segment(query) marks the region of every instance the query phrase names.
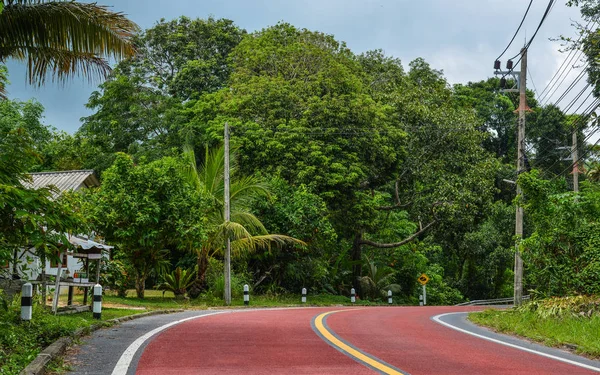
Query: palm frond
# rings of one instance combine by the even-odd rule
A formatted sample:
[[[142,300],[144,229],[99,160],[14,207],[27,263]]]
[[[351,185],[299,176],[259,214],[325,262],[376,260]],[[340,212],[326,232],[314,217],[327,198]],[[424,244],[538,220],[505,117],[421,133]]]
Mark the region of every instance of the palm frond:
[[[269,189],[267,184],[261,181],[255,176],[247,176],[243,177],[237,177],[230,186],[230,198],[233,205],[237,205],[243,207],[248,207],[253,201],[262,196],[268,197],[270,194]]]
[[[246,252],[252,253],[259,249],[264,249],[271,251],[273,246],[281,248],[286,245],[295,245],[306,246],[306,243],[302,241],[289,236],[274,234],[267,234],[269,235],[252,236],[244,238],[241,238],[231,242],[232,255],[236,256]]]
[[[267,234],[268,232],[260,220],[253,214],[249,212],[241,211],[235,211],[231,212],[231,221],[239,224],[244,226],[249,232],[261,234]]]
[[[37,83],[42,83],[48,72],[52,72],[52,78],[57,81],[61,81],[68,77],[81,74],[91,79],[105,77],[111,70],[109,63],[104,59],[99,57],[92,53],[76,52],[63,49],[59,49],[44,47],[19,47],[15,46],[10,48],[0,47],[0,55],[9,55],[18,60],[23,60],[27,61],[27,75],[31,84]]]
[[[196,190],[200,190],[202,187],[200,180],[199,175],[196,164],[195,155],[193,148],[190,144],[185,144],[183,152],[182,157],[184,161],[181,171],[186,181]]]
[[[134,33],[139,30],[138,26],[121,13],[111,11],[108,7],[91,3],[82,3],[73,1],[23,0],[7,0],[0,18],[0,62],[12,57],[21,60],[28,60],[28,78],[31,83],[43,84],[48,68],[60,69],[53,78],[63,79],[73,75],[75,68],[84,68],[83,73],[93,72],[105,75],[110,71],[104,58],[120,59],[133,56],[135,52],[133,41]],[[84,58],[84,63],[73,63],[72,58]],[[53,53],[58,55],[54,57],[49,56]]]

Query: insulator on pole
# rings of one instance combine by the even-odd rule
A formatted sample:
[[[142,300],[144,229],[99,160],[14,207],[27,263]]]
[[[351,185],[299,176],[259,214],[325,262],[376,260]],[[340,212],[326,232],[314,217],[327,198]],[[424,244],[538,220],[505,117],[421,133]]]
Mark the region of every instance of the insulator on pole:
[[[512,60],[508,60],[506,66],[506,67],[508,70],[512,70],[513,68],[513,62]]]
[[[500,80],[500,88],[504,89],[506,86],[506,78],[502,77]]]
[[[497,59],[494,63],[494,68],[495,70],[499,70],[501,67],[501,62],[498,60]]]

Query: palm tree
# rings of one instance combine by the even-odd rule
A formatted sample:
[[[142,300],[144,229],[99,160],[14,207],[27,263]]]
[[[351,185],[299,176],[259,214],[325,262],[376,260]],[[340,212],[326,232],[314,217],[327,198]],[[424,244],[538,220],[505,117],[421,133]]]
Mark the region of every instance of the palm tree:
[[[95,4],[61,0],[0,0],[0,63],[12,58],[27,62],[27,77],[30,84],[43,84],[48,73],[52,72],[52,79],[62,81],[71,76],[81,74],[91,78],[99,76],[104,77],[110,72],[109,57],[117,60],[133,56],[135,51],[132,39],[139,26],[129,20],[121,13],[111,11],[105,6]],[[4,85],[0,81],[0,97],[5,97]]]
[[[588,179],[593,182],[600,182],[600,163],[597,163],[591,167],[587,173]]]
[[[191,146],[186,146],[184,152],[186,163],[184,174],[191,185],[199,192],[209,197],[212,203],[208,216],[208,225],[210,229],[206,240],[197,251],[198,270],[196,280],[190,289],[189,296],[196,298],[206,287],[206,274],[209,258],[221,253],[228,237],[231,242],[231,250],[233,256],[254,251],[259,248],[269,248],[274,245],[294,244],[305,245],[302,241],[283,235],[269,233],[259,219],[250,212],[251,205],[255,200],[269,195],[268,186],[254,176],[239,176],[234,153],[231,158],[230,173],[230,193],[231,221],[225,221],[224,214],[224,146],[211,151],[207,147],[203,165],[197,166],[194,152]]]

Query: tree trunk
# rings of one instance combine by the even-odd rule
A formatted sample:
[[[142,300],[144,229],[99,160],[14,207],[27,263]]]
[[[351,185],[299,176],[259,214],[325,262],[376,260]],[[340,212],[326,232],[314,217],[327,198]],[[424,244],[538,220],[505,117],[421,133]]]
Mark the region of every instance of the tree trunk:
[[[136,275],[136,293],[138,298],[142,299],[144,298],[145,290],[145,286],[146,276],[144,275],[138,275],[140,274]]]
[[[206,275],[208,267],[208,253],[206,249],[202,248],[198,255],[197,263],[198,269],[195,281],[190,288],[187,295],[191,298],[197,298],[201,293],[207,289],[206,280]]]
[[[356,235],[354,241],[351,255],[351,259],[353,262],[352,285],[358,295],[362,297],[360,285],[360,279],[362,275],[362,251],[361,242],[363,234],[362,228]]]

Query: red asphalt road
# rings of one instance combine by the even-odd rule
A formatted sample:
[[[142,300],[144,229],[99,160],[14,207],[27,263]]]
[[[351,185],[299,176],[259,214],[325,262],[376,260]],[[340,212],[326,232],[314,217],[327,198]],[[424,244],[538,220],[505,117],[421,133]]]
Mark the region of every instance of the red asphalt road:
[[[355,347],[412,375],[429,374],[590,374],[594,372],[553,360],[500,345],[455,331],[433,322],[429,317],[447,312],[470,311],[475,308],[438,307],[356,308],[341,307],[276,310],[257,310],[214,315],[188,321],[168,329],[153,339],[145,349],[139,361],[136,373],[144,375],[173,374],[271,374],[338,374],[357,375],[378,373],[340,352],[321,339],[311,328],[311,320],[323,311],[350,310],[329,315],[326,323],[337,336]]]

